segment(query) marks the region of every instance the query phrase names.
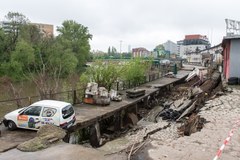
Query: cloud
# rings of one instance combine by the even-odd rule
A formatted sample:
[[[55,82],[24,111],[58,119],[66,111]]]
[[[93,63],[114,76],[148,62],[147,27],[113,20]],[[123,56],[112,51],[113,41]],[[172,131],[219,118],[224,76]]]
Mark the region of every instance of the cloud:
[[[6,15],[8,11],[14,11],[22,13],[27,16],[30,20],[34,22],[49,23],[58,26],[66,19],[72,19],[88,27],[91,34],[93,34],[93,39],[91,42],[92,49],[97,49],[107,51],[108,46],[115,46],[118,50],[120,45],[120,40],[122,40],[122,46],[124,51],[127,51],[129,44],[133,47],[145,47],[151,51],[155,46],[168,40],[176,41],[184,38],[184,34],[203,34],[209,36],[209,39],[215,44],[220,43],[225,33],[225,24],[224,19],[229,18],[239,20],[240,11],[237,6],[240,6],[240,1],[234,0],[223,1],[215,0],[203,0],[199,1],[187,0],[107,0],[50,0],[52,1],[44,0],[23,0],[19,1],[9,0],[1,2],[0,11],[1,9],[0,17]]]

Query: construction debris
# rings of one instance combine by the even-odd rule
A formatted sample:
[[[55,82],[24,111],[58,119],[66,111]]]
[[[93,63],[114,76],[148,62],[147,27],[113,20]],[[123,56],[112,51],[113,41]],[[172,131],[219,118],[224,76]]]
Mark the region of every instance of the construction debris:
[[[196,76],[199,76],[200,74],[200,70],[197,68],[196,68],[190,73],[189,74],[187,78],[186,77],[186,82],[190,81],[192,79]]]
[[[197,109],[198,105],[204,102],[205,98],[210,96],[211,92],[216,88],[221,80],[221,74],[217,71],[213,71],[210,78],[206,79],[203,83],[198,86],[193,86],[187,90],[188,93],[187,96],[183,94],[183,97],[172,102],[169,108],[167,107],[163,107],[166,108],[158,115],[164,119],[162,120],[175,120],[179,121],[182,118],[188,115],[191,115]],[[195,69],[187,78],[186,80],[189,81],[195,76],[201,73],[198,69]],[[166,106],[166,104],[163,104],[163,106]]]
[[[118,101],[116,102],[122,101],[122,97],[116,93],[118,92],[112,89],[111,90],[109,93],[110,95],[110,99],[113,101]]]
[[[162,106],[155,106],[147,115],[144,119],[145,121],[152,122],[157,122],[156,118],[160,112],[164,109]]]
[[[179,130],[180,134],[178,135],[186,136],[190,136],[191,134],[201,130],[206,122],[206,120],[205,119],[200,117],[199,115],[193,114],[192,114],[186,122],[180,127],[179,126]]]
[[[104,105],[109,105],[111,100],[114,101],[122,101],[122,97],[116,93],[118,92],[114,90],[111,90],[109,93],[108,90],[104,87],[99,87],[97,83],[92,82],[87,84],[87,87],[85,91],[85,95],[84,100],[83,98],[84,103],[91,104],[96,104],[106,106]]]

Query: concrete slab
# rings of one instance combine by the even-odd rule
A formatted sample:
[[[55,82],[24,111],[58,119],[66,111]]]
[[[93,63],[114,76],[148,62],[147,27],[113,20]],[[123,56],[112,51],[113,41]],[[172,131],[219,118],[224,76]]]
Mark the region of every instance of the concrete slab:
[[[96,149],[84,147],[80,145],[75,145],[62,142],[59,143],[54,145],[50,147],[50,148],[35,152],[22,152],[16,149],[13,149],[9,151],[4,153],[0,153],[0,160],[7,160],[5,159],[14,160],[57,160],[107,160],[117,160],[115,159],[122,160],[126,160],[127,156],[124,154],[119,154],[107,155],[107,152],[100,151]]]
[[[35,137],[36,135],[36,131],[28,130],[18,129],[14,131],[10,131],[6,129],[2,124],[0,128],[2,132],[2,134],[0,138],[0,152],[4,152],[13,148],[14,148],[21,143],[31,139]]]

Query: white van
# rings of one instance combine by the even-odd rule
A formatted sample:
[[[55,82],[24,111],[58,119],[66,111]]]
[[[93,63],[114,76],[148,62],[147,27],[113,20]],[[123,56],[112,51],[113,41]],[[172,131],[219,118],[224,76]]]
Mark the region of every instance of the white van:
[[[68,128],[73,125],[76,119],[74,110],[71,104],[66,102],[51,100],[43,100],[32,104],[32,105],[13,111],[5,115],[4,118],[3,122],[6,127],[8,127],[9,130],[13,130],[17,128],[23,128],[28,129],[37,130],[43,125],[47,124],[51,124],[62,127],[63,128]]]

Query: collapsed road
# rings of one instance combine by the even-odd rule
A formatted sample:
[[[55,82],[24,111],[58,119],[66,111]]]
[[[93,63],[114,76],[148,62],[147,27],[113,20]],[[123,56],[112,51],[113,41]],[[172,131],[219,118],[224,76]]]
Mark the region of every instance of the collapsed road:
[[[107,143],[101,147],[96,150],[99,151],[105,155],[105,158],[120,154],[121,153],[126,153],[128,159],[173,159],[177,159],[177,156],[174,157],[170,152],[169,146],[164,144],[170,144],[173,142],[183,138],[186,139],[185,137],[179,138],[179,136],[186,135],[190,135],[195,132],[205,128],[202,129],[203,125],[208,126],[209,122],[209,117],[205,117],[201,115],[202,110],[205,108],[204,103],[207,100],[221,94],[222,87],[216,72],[210,75],[212,76],[207,75],[204,81],[203,80],[200,84],[199,79],[194,79],[187,84],[181,84],[177,85],[173,88],[171,92],[161,97],[156,97],[158,102],[159,106],[155,106],[142,120],[138,122],[138,125],[133,127],[128,133],[114,140]],[[160,114],[172,107],[179,108],[183,108],[174,111],[180,111],[177,117],[170,118],[163,120],[163,116]],[[184,154],[190,157],[195,153],[188,153],[185,149],[185,153],[182,153],[180,148],[175,155],[179,155],[180,151],[180,157],[184,157]],[[163,151],[159,152],[158,148],[154,150],[152,147],[153,145],[163,149]],[[186,103],[187,99],[191,100],[193,102],[190,104]],[[191,137],[195,137],[196,142],[198,145],[198,141],[196,136],[189,136]],[[213,108],[208,106],[206,110]],[[176,120],[182,123],[175,123]],[[202,143],[199,139],[199,145]],[[149,150],[150,151],[155,154],[150,154]],[[184,133],[187,129],[189,132]],[[181,141],[182,146],[185,144]],[[190,123],[189,127],[185,127]],[[215,149],[216,151],[218,146],[216,146]],[[216,76],[218,80],[216,82]],[[184,97],[188,97],[185,100]],[[191,117],[188,120],[187,117]],[[197,159],[194,155],[194,159]],[[185,157],[184,159],[189,159]],[[174,106],[170,105],[174,104]],[[196,135],[196,133],[192,135]],[[101,157],[103,156],[101,153]]]
[[[100,138],[96,139],[96,132],[98,132],[101,130],[95,130],[96,126],[97,125],[104,120],[106,120],[110,117],[111,118],[118,119],[119,123],[116,123],[115,128],[117,130],[121,129],[121,119],[119,119],[121,115],[120,113],[124,111],[125,113],[132,112],[136,112],[138,107],[137,103],[142,101],[143,99],[148,100],[148,104],[150,101],[148,96],[154,94],[161,88],[165,88],[170,89],[172,85],[182,80],[187,76],[190,71],[181,70],[177,73],[176,78],[167,78],[165,77],[143,85],[144,86],[140,86],[146,90],[146,94],[140,97],[132,99],[124,97],[123,101],[119,102],[113,102],[108,106],[105,107],[101,106],[83,104],[75,106],[76,116],[76,122],[74,126],[72,126],[68,132],[68,134],[64,140],[65,142],[78,143],[81,141],[80,137],[74,135],[79,135],[78,133],[85,129],[85,128],[89,129],[90,128],[94,130],[93,136],[89,136],[94,139],[91,142],[93,146],[100,146]],[[19,144],[33,137],[35,132],[31,132],[31,136],[27,137],[25,139],[21,139],[21,134],[25,134],[23,130],[19,130],[15,131],[10,134],[9,132],[4,129],[0,129],[2,130],[2,135],[0,138],[0,143],[5,145],[1,145],[1,150],[2,152],[6,151],[15,147]],[[6,138],[9,134],[11,138]],[[15,142],[14,139],[19,139]],[[121,117],[124,118],[126,117]]]
[[[223,89],[221,81],[221,74],[216,70],[212,70],[214,71],[203,77],[203,79],[197,76],[192,77],[192,80],[187,83],[179,84],[174,87],[170,92],[165,92],[165,96],[159,97],[159,106],[155,106],[154,109],[149,112],[149,114],[139,121],[137,126],[125,136],[113,141],[109,142],[111,147],[105,145],[99,149],[106,151],[114,150],[115,153],[120,152],[126,152],[129,156],[129,160],[133,156],[134,158],[141,159],[147,159],[145,158],[141,158],[145,155],[140,156],[136,156],[139,154],[138,150],[150,141],[154,140],[161,141],[178,139],[181,136],[187,135],[188,136],[202,129],[207,120],[197,115],[199,111],[204,105],[205,101],[214,96]]]
[[[146,142],[144,146],[135,153],[132,159],[148,159],[153,160],[157,159],[172,160],[182,160],[180,159],[191,160],[214,159],[214,157],[221,159],[233,160],[240,159],[239,149],[240,145],[239,138],[240,140],[239,127],[239,117],[240,111],[239,107],[240,101],[240,91],[235,89],[232,90],[231,92],[218,93],[218,96],[214,96],[214,99],[207,100],[198,113],[198,116],[205,119],[207,123],[204,123],[204,127],[200,131],[195,133],[190,136],[179,136],[179,125],[173,123],[171,128],[167,130],[163,130],[149,137],[148,141]],[[232,134],[230,141],[227,144],[227,138],[231,132]],[[222,144],[226,144],[224,149],[220,153],[220,148],[224,145]],[[176,136],[169,136],[174,135]]]

